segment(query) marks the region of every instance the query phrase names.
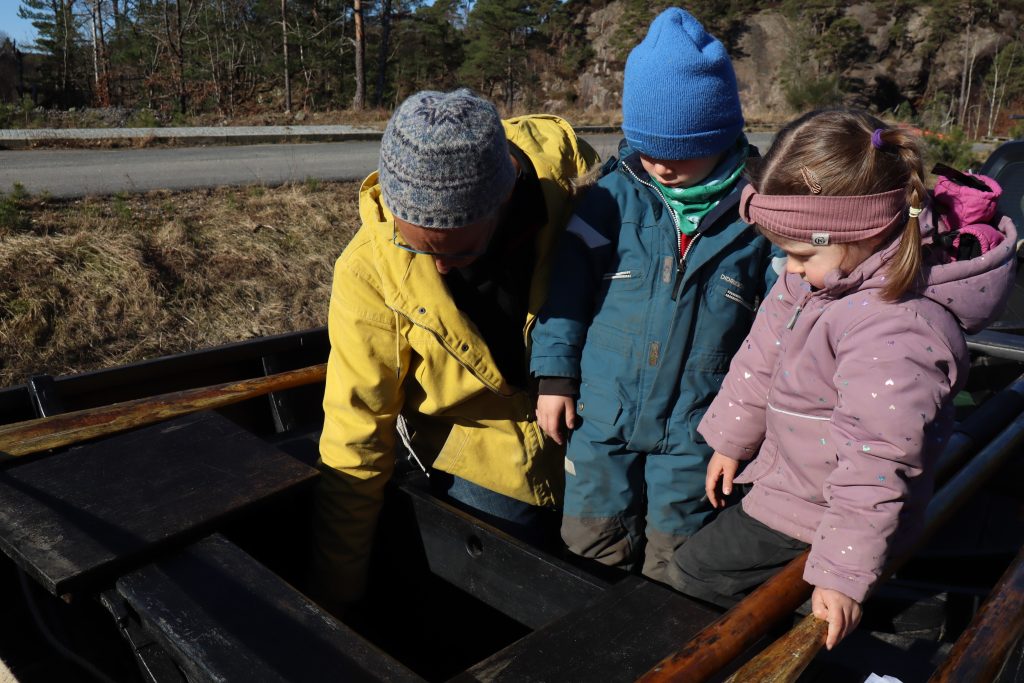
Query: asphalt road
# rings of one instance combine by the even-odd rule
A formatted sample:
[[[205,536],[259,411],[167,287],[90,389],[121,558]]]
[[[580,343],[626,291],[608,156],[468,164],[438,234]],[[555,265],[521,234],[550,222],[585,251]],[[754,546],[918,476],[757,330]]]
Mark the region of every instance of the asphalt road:
[[[45,193],[62,198],[164,189],[179,190],[213,186],[261,184],[270,186],[309,179],[330,180],[360,180],[377,166],[379,144],[375,141],[347,141],[345,142],[196,147],[179,147],[105,150],[0,150],[0,192],[8,192],[14,183],[20,183],[30,194]],[[584,136],[604,158],[615,153],[620,136],[613,134],[597,134]],[[769,133],[750,134],[751,141],[765,151],[773,135]]]
[[[99,150],[0,150],[0,191],[8,190],[16,181],[32,194],[47,192],[55,197],[74,197],[92,194],[111,194],[121,192],[141,192],[156,189],[182,190],[208,186],[262,184],[271,186],[314,178],[325,180],[359,180],[376,167],[379,145],[375,140],[331,143],[271,144],[202,147]]]

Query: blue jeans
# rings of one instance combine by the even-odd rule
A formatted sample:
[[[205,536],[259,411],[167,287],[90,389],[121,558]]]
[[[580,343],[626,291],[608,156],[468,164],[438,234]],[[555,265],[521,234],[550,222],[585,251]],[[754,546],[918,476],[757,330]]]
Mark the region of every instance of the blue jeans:
[[[431,488],[435,495],[510,535],[530,544],[545,549],[554,549],[559,543],[560,516],[556,510],[532,505],[512,498],[478,485],[467,480],[438,470],[432,470],[430,477]]]

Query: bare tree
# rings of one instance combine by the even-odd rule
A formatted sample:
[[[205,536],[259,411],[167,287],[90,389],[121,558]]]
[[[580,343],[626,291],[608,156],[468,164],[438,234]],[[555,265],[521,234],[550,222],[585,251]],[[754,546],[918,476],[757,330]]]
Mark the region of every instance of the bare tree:
[[[363,21],[362,4],[361,0],[353,0],[354,37],[353,43],[355,55],[355,75],[356,87],[352,103],[352,109],[360,110],[365,107],[365,37]]]
[[[987,126],[987,135],[991,138],[1005,96],[1007,84],[1005,79],[1000,83],[1000,75],[1006,76],[1011,73],[1022,41],[1018,39],[1008,46],[1009,58],[1009,63],[1005,65],[1005,69],[1001,69],[1003,52],[998,53],[993,61],[992,72],[993,78],[990,95],[990,102]]]
[[[102,0],[89,0],[88,6],[91,31],[95,90],[97,99],[101,106],[106,106],[110,105],[109,80],[109,62],[103,24],[103,11]]]
[[[162,0],[163,20],[163,37],[166,42],[166,46],[172,57],[172,72],[179,109],[182,114],[186,113],[188,105],[188,90],[186,78],[186,59],[185,38],[195,19],[195,13],[199,0],[188,0],[188,9],[183,14],[182,5],[186,0],[175,0],[174,5],[174,12],[172,16],[168,0]]]
[[[285,101],[284,109],[286,114],[291,112],[291,87],[290,78],[287,21],[287,0],[281,0],[281,16],[282,38],[283,60],[284,79]]]
[[[973,82],[973,76],[978,49],[978,37],[973,37],[971,32],[973,17],[973,12],[966,27],[964,38],[965,43],[964,58],[964,66],[961,76],[961,83],[959,101],[959,110],[957,118],[957,123],[962,126],[969,124],[968,113],[970,98]]]

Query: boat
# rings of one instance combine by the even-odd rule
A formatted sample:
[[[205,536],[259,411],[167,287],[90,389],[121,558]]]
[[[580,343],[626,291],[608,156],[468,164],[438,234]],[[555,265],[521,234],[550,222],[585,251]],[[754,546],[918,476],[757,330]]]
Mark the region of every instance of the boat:
[[[1024,651],[1016,640],[1000,647],[964,641],[974,663],[955,653],[956,641],[988,603],[1021,595],[1021,582],[998,582],[1024,544],[1024,462],[1019,457],[1024,439],[1024,290],[1019,283],[1002,320],[969,340],[973,362],[970,384],[958,400],[958,424],[942,462],[938,493],[929,512],[931,539],[921,547],[902,549],[901,564],[867,603],[861,628],[835,650],[804,656],[780,640],[785,660],[800,660],[800,670],[775,679],[742,672],[807,612],[807,590],[795,565],[728,614],[658,584],[527,545],[431,494],[425,473],[404,458],[387,488],[366,597],[333,615],[305,594],[310,542],[310,499],[315,480],[324,370],[330,345],[325,328],[263,338],[76,375],[37,375],[0,393],[0,587],[0,655],[18,681],[458,681],[613,681],[722,680],[733,671],[742,680],[863,681],[871,673],[892,675],[905,682],[928,679],[939,666],[953,667],[966,680],[1024,681]],[[1002,211],[1024,226],[1024,140],[997,148],[981,170],[1003,185]],[[104,420],[132,409],[130,420],[108,429]],[[31,426],[41,441],[3,436]],[[59,431],[64,441],[46,441]]]

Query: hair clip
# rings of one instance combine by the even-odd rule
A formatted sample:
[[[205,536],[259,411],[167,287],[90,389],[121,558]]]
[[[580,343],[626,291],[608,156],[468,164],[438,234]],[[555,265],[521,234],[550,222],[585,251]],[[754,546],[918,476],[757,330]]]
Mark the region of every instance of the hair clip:
[[[886,145],[881,136],[885,129],[879,128],[873,131],[871,138],[871,144],[875,149],[882,150]]]
[[[822,190],[821,185],[816,180],[811,172],[804,165],[800,170],[801,175],[805,183],[813,194],[820,194]]]

